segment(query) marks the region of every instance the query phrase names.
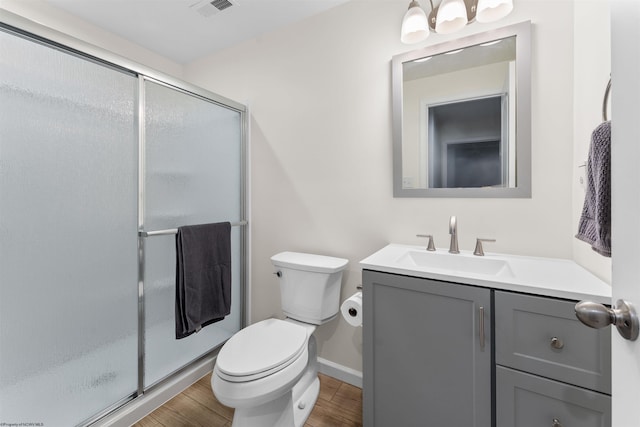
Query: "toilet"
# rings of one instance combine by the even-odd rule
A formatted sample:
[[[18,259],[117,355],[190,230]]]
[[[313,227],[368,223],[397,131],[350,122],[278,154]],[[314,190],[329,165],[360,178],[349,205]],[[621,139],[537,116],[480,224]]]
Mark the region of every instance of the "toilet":
[[[271,261],[279,278],[282,304],[285,319],[267,319],[242,329],[226,342],[218,354],[212,376],[211,385],[215,395],[222,404],[235,408],[232,427],[302,427],[309,415],[319,394],[318,368],[316,342],[313,334],[317,326],[328,322],[338,316],[342,275],[348,261],[340,258],[293,252],[282,252],[272,257]]]

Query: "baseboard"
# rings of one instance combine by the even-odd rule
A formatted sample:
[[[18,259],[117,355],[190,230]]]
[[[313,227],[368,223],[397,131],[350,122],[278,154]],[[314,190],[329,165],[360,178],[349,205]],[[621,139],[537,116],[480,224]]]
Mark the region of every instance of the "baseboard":
[[[318,357],[319,369],[320,373],[330,376],[339,380],[357,387],[362,388],[363,379],[362,378],[362,372],[353,369],[336,363],[320,357]]]

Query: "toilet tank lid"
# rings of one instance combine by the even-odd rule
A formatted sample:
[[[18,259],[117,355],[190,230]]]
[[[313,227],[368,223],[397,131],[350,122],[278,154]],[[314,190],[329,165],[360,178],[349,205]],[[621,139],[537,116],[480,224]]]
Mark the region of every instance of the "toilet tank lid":
[[[348,259],[327,256],[295,252],[282,252],[270,257],[274,266],[307,271],[330,273],[338,272],[344,269],[348,263]]]

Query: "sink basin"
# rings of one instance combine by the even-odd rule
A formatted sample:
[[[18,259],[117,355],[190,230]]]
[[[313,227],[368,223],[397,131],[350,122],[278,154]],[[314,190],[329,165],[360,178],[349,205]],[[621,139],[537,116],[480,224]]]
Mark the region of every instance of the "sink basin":
[[[400,256],[396,261],[398,265],[406,267],[422,267],[435,270],[447,271],[456,274],[476,274],[494,276],[514,276],[507,261],[499,259],[494,259],[487,257],[470,256],[466,254],[456,254],[409,250]]]

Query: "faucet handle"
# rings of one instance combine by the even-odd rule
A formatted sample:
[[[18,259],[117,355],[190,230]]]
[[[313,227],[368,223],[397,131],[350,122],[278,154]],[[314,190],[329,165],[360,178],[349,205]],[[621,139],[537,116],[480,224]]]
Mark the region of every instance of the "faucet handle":
[[[483,256],[485,255],[483,249],[482,242],[496,242],[496,239],[494,239],[476,238],[476,245],[473,254],[477,256]]]
[[[450,217],[449,230],[449,234],[457,234],[457,219],[455,215]]]
[[[428,238],[428,244],[426,250],[429,251],[436,251],[436,249],[434,243],[433,236],[431,235],[417,234],[416,237],[419,237]]]

